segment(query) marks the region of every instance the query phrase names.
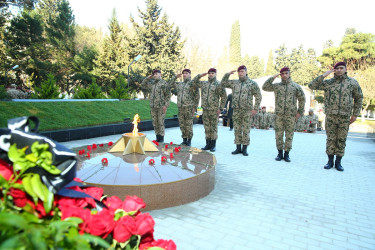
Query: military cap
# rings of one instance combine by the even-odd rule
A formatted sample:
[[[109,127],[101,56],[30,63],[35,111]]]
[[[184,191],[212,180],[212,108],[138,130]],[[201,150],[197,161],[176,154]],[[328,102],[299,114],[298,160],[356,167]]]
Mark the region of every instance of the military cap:
[[[182,73],[187,72],[190,74],[191,74],[191,70],[189,69],[184,69],[182,72]]]
[[[334,65],[334,69],[335,69],[339,66],[345,66],[346,69],[346,63],[344,62],[339,62]]]
[[[239,71],[244,69],[245,70],[247,71],[247,69],[245,65],[242,65],[238,67],[237,72],[239,72]]]
[[[280,71],[280,73],[284,72],[285,71],[289,71],[291,70],[287,67],[283,67]]]
[[[212,72],[217,73],[217,70],[214,68],[210,68],[208,71],[208,73]]]
[[[152,73],[153,74],[157,73],[161,73],[162,72],[158,69],[154,69]]]

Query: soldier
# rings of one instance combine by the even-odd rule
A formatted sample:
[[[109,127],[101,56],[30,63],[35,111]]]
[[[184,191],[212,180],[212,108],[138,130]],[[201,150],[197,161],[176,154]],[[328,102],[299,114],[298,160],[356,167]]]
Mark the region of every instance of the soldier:
[[[206,143],[205,147],[201,148],[204,150],[209,150],[212,152],[216,151],[216,145],[218,126],[218,118],[221,111],[224,107],[224,102],[227,98],[225,90],[216,78],[217,69],[211,68],[208,71],[208,73],[198,74],[198,79],[202,78],[208,74],[208,81],[199,81],[193,82],[193,86],[201,89],[201,105],[203,109],[203,122],[205,131]]]
[[[326,146],[326,152],[328,156],[328,162],[324,167],[325,169],[329,169],[333,167],[334,157],[336,154],[335,167],[338,171],[343,171],[344,169],[341,164],[342,157],[344,156],[346,143],[347,134],[349,129],[349,125],[355,121],[361,110],[363,98],[363,94],[360,86],[355,79],[347,76],[346,62],[338,62],[335,65],[333,70],[329,70],[309,83],[309,88],[313,90],[324,90],[324,103],[326,118],[326,123],[325,125],[327,137]],[[327,80],[323,79],[333,72],[334,72],[334,77]]]
[[[227,109],[227,118],[229,123],[230,129],[231,132],[233,129],[233,121],[232,116],[233,116],[232,99],[232,94],[229,94],[226,101],[225,106]]]
[[[295,127],[295,131],[300,132],[306,132],[307,127],[306,126],[305,122],[305,118],[304,116],[300,116],[296,122]]]
[[[292,144],[296,119],[303,115],[305,103],[305,96],[301,86],[291,80],[289,68],[285,67],[280,70],[280,73],[269,78],[264,84],[262,88],[265,91],[274,92],[275,96],[275,114],[276,112],[275,131],[276,143],[278,154],[275,160],[280,162],[283,158],[286,162],[290,162],[289,152],[292,148]],[[282,80],[280,83],[271,84],[275,79],[275,78],[280,75]],[[284,132],[285,134],[285,144],[284,141]],[[283,156],[283,148],[285,152]],[[297,99],[298,101],[298,109],[297,106]]]
[[[225,87],[231,88],[233,96],[233,115],[235,138],[234,142],[236,145],[236,150],[231,153],[236,154],[242,153],[244,156],[248,156],[247,147],[250,143],[250,139],[249,135],[250,131],[250,125],[251,115],[255,115],[259,107],[262,98],[260,90],[256,82],[248,78],[247,74],[247,70],[246,66],[242,65],[237,70],[239,78],[238,80],[229,80],[229,76],[235,72],[236,70],[226,73],[223,78],[221,84]],[[253,98],[255,98],[255,103],[253,106]],[[241,149],[241,144],[243,146]]]
[[[183,141],[181,145],[191,146],[191,142],[193,135],[193,117],[199,102],[199,92],[197,88],[193,86],[193,82],[199,80],[198,74],[192,81],[191,77],[191,73],[190,69],[183,69],[182,74],[178,74],[171,79],[170,86],[177,95],[178,117],[180,128],[182,135]],[[183,76],[183,82],[176,83],[176,79],[182,76]]]
[[[150,111],[157,142],[164,142],[165,128],[164,122],[165,118],[166,111],[169,105],[170,101],[171,95],[167,82],[161,78],[161,71],[157,69],[153,70],[153,74],[145,78],[142,82],[140,86],[141,88],[149,93]]]
[[[260,107],[255,115],[252,114],[250,122],[252,130],[254,128],[256,128],[257,119],[256,121],[257,114],[261,113],[261,109]]]
[[[309,110],[309,115],[305,116],[305,122],[306,132],[311,133],[315,133],[317,128],[318,120],[318,116],[314,114],[314,110],[312,109]]]
[[[256,116],[256,128],[259,129],[269,129],[271,124],[272,124],[272,118],[270,114],[266,112],[266,108],[264,105],[261,109],[261,113],[260,111]]]

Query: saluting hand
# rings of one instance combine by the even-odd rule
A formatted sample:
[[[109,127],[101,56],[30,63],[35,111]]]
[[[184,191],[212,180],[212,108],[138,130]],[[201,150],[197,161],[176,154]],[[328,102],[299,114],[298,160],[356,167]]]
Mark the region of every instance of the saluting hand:
[[[147,79],[152,79],[153,75],[149,75],[148,77],[147,75]]]
[[[201,75],[200,73],[200,78],[205,76],[209,73],[202,73]]]
[[[177,76],[175,77],[179,78],[183,75],[180,73],[179,73],[175,75]]]
[[[326,71],[323,75],[323,77],[325,77],[334,72],[334,69],[333,69]]]
[[[356,121],[357,117],[355,116],[351,116],[350,120],[350,124],[351,124]]]
[[[282,74],[280,73],[277,74],[273,76],[274,79]]]
[[[235,73],[236,71],[237,70],[233,70],[227,73],[231,74],[230,75]]]

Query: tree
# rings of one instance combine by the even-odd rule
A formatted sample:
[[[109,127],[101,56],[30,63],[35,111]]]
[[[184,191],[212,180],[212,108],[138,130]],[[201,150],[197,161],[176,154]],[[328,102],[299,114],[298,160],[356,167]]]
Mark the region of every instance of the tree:
[[[264,75],[264,66],[258,56],[254,56],[250,58],[248,54],[246,54],[242,62],[247,68],[248,77],[252,79],[256,79]]]
[[[185,48],[184,53],[185,51],[185,58],[187,59],[187,63],[186,67],[190,69],[194,75],[200,73],[202,73],[207,72],[210,67],[213,67],[213,60],[212,55],[209,49],[203,48],[199,43],[195,42],[191,39]]]
[[[76,88],[75,93],[73,97],[75,99],[104,99],[106,98],[103,93],[100,87],[96,82],[96,80],[94,77],[91,84],[85,88],[82,88],[79,86]]]
[[[270,76],[275,75],[277,71],[276,70],[275,68],[273,55],[272,48],[269,53],[265,74],[266,76]]]
[[[364,98],[363,102],[364,108],[363,106],[363,111],[367,111],[367,110],[371,104],[375,104],[375,67],[373,66],[367,68],[358,70],[354,72],[349,71],[348,73],[354,77],[359,83],[363,92]]]
[[[218,63],[217,70],[218,70],[217,74],[220,79],[226,73],[232,70],[234,70],[233,69],[230,63],[229,58],[229,53],[228,48],[226,45],[223,49],[222,53],[218,59]]]
[[[229,58],[230,62],[233,67],[238,67],[241,63],[242,59],[241,52],[241,44],[240,25],[238,19],[232,26],[230,39],[229,48]]]
[[[101,29],[99,30],[95,28],[91,27],[75,25],[75,35],[74,39],[76,47],[77,52],[81,52],[86,48],[96,48],[97,51],[101,46],[103,42],[103,33]]]
[[[124,77],[121,73],[118,78],[115,81],[115,88],[111,89],[110,92],[110,96],[111,98],[120,99],[130,99],[131,95],[129,94],[129,90],[127,87],[127,83]]]
[[[52,74],[48,74],[47,76],[47,80],[43,81],[40,88],[39,87],[35,87],[35,93],[34,97],[38,98],[39,99],[58,99],[60,92],[58,87],[57,87],[55,78]]]
[[[165,13],[161,16],[162,9],[158,4],[157,0],[146,0],[146,11],[141,11],[138,7],[138,13],[143,25],[138,24],[132,16],[130,18],[135,34],[134,38],[128,38],[128,49],[129,57],[132,59],[138,55],[142,55],[142,58],[133,67],[135,72],[143,76],[150,75],[153,69],[162,69],[164,79],[169,79],[182,69],[185,65],[185,61],[182,54],[182,49],[184,45],[185,41],[181,41],[181,34],[179,28],[169,23],[168,17]],[[131,87],[136,87],[133,83]]]

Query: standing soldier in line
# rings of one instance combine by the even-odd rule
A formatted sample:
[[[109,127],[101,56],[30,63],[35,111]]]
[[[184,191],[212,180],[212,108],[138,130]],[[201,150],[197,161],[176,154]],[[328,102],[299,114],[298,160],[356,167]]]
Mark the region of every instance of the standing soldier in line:
[[[250,131],[250,124],[251,116],[256,114],[260,104],[262,98],[260,90],[256,82],[248,78],[247,73],[247,69],[244,64],[237,69],[239,80],[229,80],[230,75],[234,73],[237,70],[234,70],[225,74],[221,82],[224,87],[232,88],[233,100],[233,115],[234,127],[236,150],[231,153],[236,154],[242,153],[244,156],[248,156],[247,147],[250,143],[250,139],[249,135]],[[255,98],[255,104],[253,104],[253,98]]]
[[[191,76],[191,69],[184,69],[181,74],[177,74],[176,76],[171,79],[170,86],[177,95],[178,117],[180,128],[182,135],[183,141],[181,145],[191,146],[191,142],[193,135],[193,122],[194,114],[199,103],[199,90],[193,86],[193,82],[199,81],[199,77],[197,75],[192,81]],[[181,77],[182,74],[183,78],[183,82],[176,83],[177,78]]]
[[[326,152],[328,156],[328,162],[324,167],[325,169],[329,169],[333,167],[334,157],[336,154],[335,167],[338,171],[343,171],[344,169],[341,164],[342,157],[344,156],[345,151],[347,134],[349,129],[349,125],[355,121],[360,114],[361,106],[362,108],[363,94],[360,85],[355,79],[347,76],[346,62],[339,62],[335,64],[333,71],[331,69],[315,79],[308,85],[311,90],[324,90],[324,103],[326,118],[326,125],[325,123],[327,137],[326,146]],[[323,79],[334,72],[334,77],[327,80]]]
[[[318,120],[318,116],[314,114],[314,110],[312,109],[309,110],[309,115],[305,116],[305,120],[306,132],[311,133],[315,133],[317,128]]]
[[[286,162],[290,162],[289,152],[292,148],[292,144],[296,119],[297,119],[304,114],[305,96],[301,86],[291,80],[289,68],[285,67],[280,70],[280,74],[275,75],[269,78],[262,87],[264,91],[274,92],[275,96],[275,111],[276,115],[275,130],[276,143],[278,154],[275,160],[280,162],[283,158]],[[280,83],[271,84],[275,79],[275,78],[280,75],[282,80]],[[285,144],[284,141],[284,132],[285,134]],[[285,152],[283,156],[283,148]],[[297,99],[298,101],[298,108],[297,105]]]
[[[266,108],[264,105],[261,110],[256,116],[256,128],[259,129],[266,129],[268,130],[272,122],[271,120],[272,118],[270,114],[266,112]]]
[[[304,116],[300,116],[296,122],[295,127],[295,131],[298,132],[306,132],[307,127],[306,125],[305,118]]]
[[[157,142],[164,142],[165,128],[164,122],[165,118],[166,111],[170,103],[171,94],[168,85],[166,81],[161,78],[161,71],[157,69],[153,70],[153,74],[145,78],[142,82],[140,86],[141,88],[149,93],[150,111]]]
[[[225,105],[225,108],[227,108],[227,118],[229,123],[230,129],[231,132],[233,129],[233,121],[232,116],[233,116],[232,99],[232,94],[230,93],[227,98]]]
[[[227,98],[225,90],[216,78],[217,70],[214,68],[209,68],[208,73],[198,74],[198,79],[202,78],[208,74],[208,81],[197,81],[193,82],[193,86],[201,89],[201,105],[203,109],[203,122],[205,131],[206,145],[201,149],[205,150],[209,150],[212,152],[216,151],[216,142],[218,135],[217,133],[218,129],[218,118],[220,114],[224,107],[224,102]]]

